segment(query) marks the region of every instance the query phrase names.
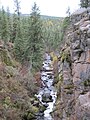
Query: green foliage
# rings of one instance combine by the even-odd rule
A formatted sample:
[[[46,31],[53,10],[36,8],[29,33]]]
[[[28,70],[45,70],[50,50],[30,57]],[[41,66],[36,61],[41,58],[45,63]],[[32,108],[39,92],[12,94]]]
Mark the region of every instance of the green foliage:
[[[12,20],[12,25],[11,38],[11,42],[13,42],[14,43],[16,38],[17,28],[17,16],[14,12]]]
[[[8,37],[7,35],[8,39],[8,41],[11,41],[12,37],[11,39],[12,31],[12,24],[10,12],[8,7],[7,9],[7,23],[8,31],[7,29],[8,33]]]
[[[15,8],[15,13],[13,15],[13,22],[12,35],[12,42],[15,42],[15,39],[18,39],[16,38],[19,34],[20,26],[20,1],[18,0],[14,0],[15,7],[16,9]],[[17,34],[18,34],[18,35],[17,36]]]
[[[13,66],[13,64],[9,54],[6,50],[0,50],[0,57],[3,62],[4,63],[8,66]]]
[[[24,33],[22,33],[20,20],[18,20],[17,23],[16,33],[16,37],[14,43],[14,50],[16,59],[20,61],[22,63],[24,59],[24,58],[25,44],[23,43],[25,43],[24,40],[24,39],[22,35]]]
[[[14,51],[16,59],[20,61],[22,63],[24,58],[23,57],[25,49],[24,44],[24,42],[22,38],[16,37],[16,39],[14,45]]]
[[[18,15],[18,19],[19,19],[20,13],[20,0],[13,0],[16,8],[15,11],[17,14]]]
[[[55,50],[59,48],[60,41],[61,41],[62,34],[61,29],[63,18],[49,17],[45,16],[45,17],[40,16],[40,12],[38,6],[37,8],[36,2],[34,5],[32,9],[32,12],[30,16],[21,16],[20,13],[20,4],[19,0],[14,0],[15,6],[15,11],[13,15],[10,14],[9,9],[8,7],[7,12],[6,12],[3,10],[0,11],[0,35],[2,39],[6,42],[7,41],[12,42],[14,45],[14,52],[15,58],[23,64],[26,61],[31,64],[32,68],[37,69],[37,71],[40,67],[42,63],[42,57],[43,51],[48,50],[53,51],[51,50]]]
[[[2,15],[1,20],[1,24],[0,22],[1,26],[1,37],[4,41],[4,43],[5,45],[8,39],[8,32],[7,19],[6,13],[3,7],[2,8],[2,12],[1,17]]]
[[[73,84],[69,84],[64,87],[66,89],[73,89],[74,87],[74,85]]]
[[[34,5],[32,9],[32,12],[30,16],[30,20],[29,23],[30,21],[29,26],[28,37],[27,48],[25,54],[26,61],[27,60],[31,62],[29,63],[31,63],[33,68],[37,69],[40,68],[42,59],[42,32],[41,27],[42,29],[42,24],[40,18],[39,8],[37,6],[35,2]]]
[[[43,25],[42,29],[43,35],[44,46],[46,50],[51,50],[49,51],[56,50],[59,46],[61,34],[61,24],[62,18],[59,18],[55,19],[57,18],[53,19],[55,18],[51,19],[53,18],[49,18],[47,19],[43,19]]]
[[[86,7],[84,8],[90,7],[90,1],[88,0],[80,0],[80,6],[82,7]]]
[[[20,10],[20,5],[18,0],[14,0],[16,8],[16,12],[15,10],[16,14],[14,14],[13,19],[13,39],[12,39],[14,43],[14,51],[16,59],[20,61],[22,64],[24,60],[24,56],[25,46],[26,48],[23,36],[23,33],[21,25],[20,15],[19,10],[20,12],[19,8]]]
[[[73,94],[73,90],[68,90],[67,89],[66,94]]]
[[[63,63],[66,59],[67,62],[70,62],[70,55],[69,51],[63,51],[61,54],[61,60]]]
[[[4,105],[5,105],[9,106],[11,102],[9,95],[8,97],[6,97],[4,101]]]
[[[90,88],[90,79],[88,79],[84,81],[84,86],[87,86],[85,87],[89,86]]]
[[[70,23],[70,17],[66,17],[63,21],[61,28],[61,42],[63,40],[64,34],[66,29]]]

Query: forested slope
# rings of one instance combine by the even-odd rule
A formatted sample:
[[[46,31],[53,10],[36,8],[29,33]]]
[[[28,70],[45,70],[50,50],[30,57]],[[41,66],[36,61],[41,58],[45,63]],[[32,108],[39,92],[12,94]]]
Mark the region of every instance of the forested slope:
[[[90,120],[90,6],[90,2],[87,4],[82,2],[81,7],[86,7],[77,11],[70,16],[64,18],[45,16],[41,16],[39,9],[35,2],[32,8],[32,11],[30,15],[20,15],[20,3],[16,0],[15,0],[15,4],[16,8],[15,13],[11,14],[8,7],[6,12],[3,7],[0,11],[0,120],[27,120],[36,119],[39,114],[43,115],[45,108],[38,100],[35,96],[40,88],[44,87],[41,81],[41,77],[42,65],[44,58],[44,52],[51,56],[50,60],[53,67],[52,73],[54,74],[54,80],[53,84],[57,90],[57,101],[55,104],[55,108],[53,111],[52,115],[55,120]],[[85,0],[80,0],[83,1]]]
[[[46,19],[45,18],[41,18],[38,7],[37,7],[35,3],[32,9],[32,13],[28,16],[24,16],[20,15],[18,5],[14,14],[9,13],[9,7],[6,12],[3,7],[0,11],[0,120],[30,120],[36,118],[36,115],[40,114],[39,113],[39,111],[43,112],[44,108],[45,109],[37,99],[35,96],[39,89],[42,85],[40,78],[40,71],[42,63],[43,57],[43,53],[46,53],[45,52],[53,47],[53,49],[55,44],[54,40],[56,36],[57,38],[61,37],[59,36],[62,18],[53,19],[50,17]],[[48,47],[47,44],[47,39],[48,41]],[[57,28],[58,25],[58,30]]]

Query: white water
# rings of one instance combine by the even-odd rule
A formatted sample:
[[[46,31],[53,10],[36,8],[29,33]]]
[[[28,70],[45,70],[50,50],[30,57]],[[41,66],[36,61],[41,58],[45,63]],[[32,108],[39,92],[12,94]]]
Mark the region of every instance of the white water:
[[[40,102],[44,105],[46,105],[47,103],[48,106],[44,112],[44,119],[42,120],[54,120],[50,114],[53,110],[55,102],[57,97],[57,93],[54,87],[53,86],[53,82],[54,78],[53,74],[53,70],[50,57],[47,53],[45,56],[46,56],[45,59],[44,63],[43,61],[43,67],[42,65],[43,71],[41,73],[41,79],[43,84],[43,88],[41,88],[38,94],[39,95],[36,95]],[[43,102],[42,99],[43,93],[45,95],[46,94],[50,94],[51,98],[52,96],[52,101],[48,102]]]

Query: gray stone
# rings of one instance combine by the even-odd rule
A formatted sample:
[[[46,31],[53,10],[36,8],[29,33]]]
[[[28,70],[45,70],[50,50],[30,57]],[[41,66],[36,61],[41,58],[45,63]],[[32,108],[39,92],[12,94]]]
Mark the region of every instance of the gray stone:
[[[87,9],[85,8],[81,8],[77,10],[71,15],[75,16],[73,15],[80,15],[85,12],[87,12]]]
[[[79,49],[80,47],[80,42],[81,41],[77,40],[73,43],[72,44],[72,49]]]
[[[90,39],[90,28],[87,32],[87,35]]]
[[[48,94],[43,94],[42,97],[42,102],[47,102],[45,103],[49,102],[53,102],[52,96],[51,95],[47,93]]]
[[[58,105],[56,103],[58,110],[54,111],[56,112],[57,111],[59,115],[59,118],[56,120],[90,120],[90,8],[82,8],[72,14],[71,18],[72,26],[71,30],[68,30],[68,36],[64,36],[66,37],[64,38],[66,42],[65,42],[66,44],[68,40],[69,41],[71,42],[67,45],[69,49],[70,53],[70,64],[66,61],[63,62],[63,65],[62,68],[60,63],[60,72],[63,76],[63,81],[60,82],[60,88],[59,86],[60,91],[58,99],[60,99],[61,103],[62,104]],[[64,53],[67,48],[66,48],[62,50]]]
[[[86,43],[89,49],[90,49],[90,39],[89,37],[86,41]]]

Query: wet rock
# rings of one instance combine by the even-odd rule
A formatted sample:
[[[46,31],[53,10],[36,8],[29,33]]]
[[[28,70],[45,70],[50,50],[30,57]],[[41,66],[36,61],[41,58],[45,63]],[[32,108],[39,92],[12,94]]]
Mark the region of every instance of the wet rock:
[[[48,78],[51,79],[54,77],[51,75],[49,75]]]
[[[53,76],[54,72],[53,74],[53,68],[51,62],[51,58],[49,54],[46,54],[46,57],[44,63],[43,61],[43,66],[41,72],[41,80],[43,84],[43,86],[39,92],[39,94],[35,96],[37,96],[37,97],[40,101],[40,103],[42,103],[44,109],[40,109],[39,113],[40,111],[40,113],[44,113],[44,116],[43,114],[39,116],[38,114],[37,116],[37,120],[45,120],[43,119],[47,120],[46,119],[48,120],[49,118],[52,119],[51,115],[49,114],[53,111],[52,107],[53,108],[56,98],[55,93],[54,95],[55,91],[54,93],[54,87],[52,86],[54,75]],[[38,106],[38,104],[36,101],[36,106]],[[40,108],[40,105],[39,106]]]
[[[36,116],[36,119],[34,120],[44,120],[44,113],[39,112]]]
[[[52,97],[49,93],[45,93],[47,94],[43,94],[42,98],[42,102],[47,102],[45,103],[49,102],[53,102]]]
[[[50,106],[48,104],[44,104],[45,108],[46,107]]]
[[[33,104],[35,100],[36,99],[32,98],[30,100],[31,104]]]
[[[39,107],[39,101],[34,101],[33,106]]]

